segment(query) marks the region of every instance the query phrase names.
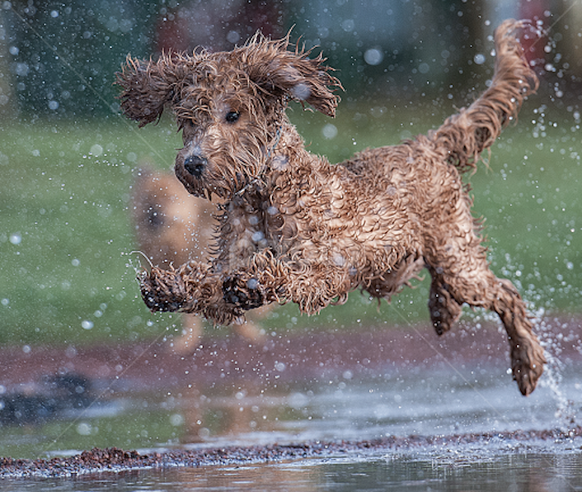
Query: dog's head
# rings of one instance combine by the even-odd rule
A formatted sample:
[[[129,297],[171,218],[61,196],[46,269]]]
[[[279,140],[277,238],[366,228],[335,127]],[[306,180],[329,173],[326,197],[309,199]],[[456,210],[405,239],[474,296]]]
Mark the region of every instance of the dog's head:
[[[159,119],[166,105],[171,107],[183,136],[184,146],[177,155],[175,167],[176,174],[191,194],[208,197],[213,193],[223,198],[229,199],[265,170],[267,158],[276,141],[279,128],[286,117],[285,110],[288,100],[300,101],[329,116],[334,116],[338,98],[332,91],[341,86],[338,80],[330,74],[321,55],[313,59],[309,58],[310,53],[299,49],[288,51],[289,37],[276,41],[268,40],[258,34],[245,45],[230,52],[210,53],[202,50],[189,55],[171,53],[163,55],[156,61],[142,62],[128,57],[122,72],[117,75],[117,83],[122,86],[121,107],[126,116],[139,122],[140,127]]]

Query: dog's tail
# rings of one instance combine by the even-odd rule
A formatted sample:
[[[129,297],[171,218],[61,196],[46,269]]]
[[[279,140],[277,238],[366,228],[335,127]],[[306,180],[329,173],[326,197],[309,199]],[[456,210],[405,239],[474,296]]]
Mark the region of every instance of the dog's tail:
[[[516,21],[511,19],[503,22],[495,32],[496,65],[493,79],[489,89],[467,108],[463,108],[459,113],[448,118],[441,127],[429,134],[429,138],[441,148],[448,152],[447,160],[462,172],[475,168],[482,152],[492,145],[501,132],[511,121],[515,119],[525,97],[537,90],[539,83],[538,78],[525,59],[523,49],[516,35],[517,30],[529,24],[528,21]]]

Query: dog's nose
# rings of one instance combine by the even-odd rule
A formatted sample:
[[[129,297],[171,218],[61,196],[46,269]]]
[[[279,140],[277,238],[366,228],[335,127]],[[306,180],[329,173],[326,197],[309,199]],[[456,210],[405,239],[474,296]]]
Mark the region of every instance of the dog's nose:
[[[199,178],[202,174],[207,164],[207,160],[199,155],[193,155],[188,157],[184,161],[184,167],[193,177]]]

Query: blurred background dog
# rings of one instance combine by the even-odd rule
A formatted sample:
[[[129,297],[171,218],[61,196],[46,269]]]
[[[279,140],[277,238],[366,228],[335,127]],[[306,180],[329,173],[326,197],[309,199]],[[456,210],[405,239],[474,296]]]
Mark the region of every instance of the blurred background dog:
[[[156,171],[153,167],[145,165],[138,170],[132,197],[132,218],[140,251],[156,266],[167,269],[172,265],[181,265],[191,260],[205,260],[209,249],[213,232],[218,223],[215,217],[218,208],[207,201],[190,195],[172,173]],[[204,321],[200,316],[192,314],[182,314],[182,335],[173,339],[173,347],[176,352],[185,353],[192,351],[199,345],[203,332]],[[236,334],[249,339],[260,339],[264,332],[258,323],[273,307],[264,307],[253,312],[245,323],[232,325]]]

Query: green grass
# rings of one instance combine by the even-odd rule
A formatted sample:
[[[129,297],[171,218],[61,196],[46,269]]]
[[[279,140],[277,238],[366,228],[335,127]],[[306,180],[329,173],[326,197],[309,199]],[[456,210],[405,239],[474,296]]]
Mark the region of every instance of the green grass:
[[[134,267],[139,264],[138,258],[129,254],[135,247],[129,215],[129,207],[134,168],[144,160],[154,161],[159,168],[170,168],[181,141],[169,120],[140,130],[116,119],[77,125],[66,123],[15,125],[1,129],[0,140],[0,343],[80,344],[95,341],[148,338],[173,329],[178,317],[170,315],[151,315],[139,298]],[[516,282],[528,300],[551,311],[579,312],[582,283],[582,260],[579,247],[582,205],[579,191],[582,174],[579,121],[566,111],[555,119],[555,128],[545,115],[545,135],[540,134],[539,115],[534,113],[535,103],[522,113],[519,126],[508,129],[494,147],[488,170],[483,164],[470,179],[473,189],[475,215],[487,217],[486,232],[493,271]],[[381,108],[350,109],[348,103],[335,120],[296,109],[290,113],[313,152],[326,154],[334,163],[365,147],[394,143],[438,125],[449,109],[423,106],[393,110]],[[362,324],[404,324],[428,319],[426,306],[428,287],[427,279],[414,290],[407,289],[388,306],[383,302],[381,307],[355,292],[347,305],[327,308],[317,317],[300,316],[294,305],[279,309],[265,324],[270,331],[322,324],[348,328]],[[336,125],[337,137],[326,141],[321,132],[326,124]]]

